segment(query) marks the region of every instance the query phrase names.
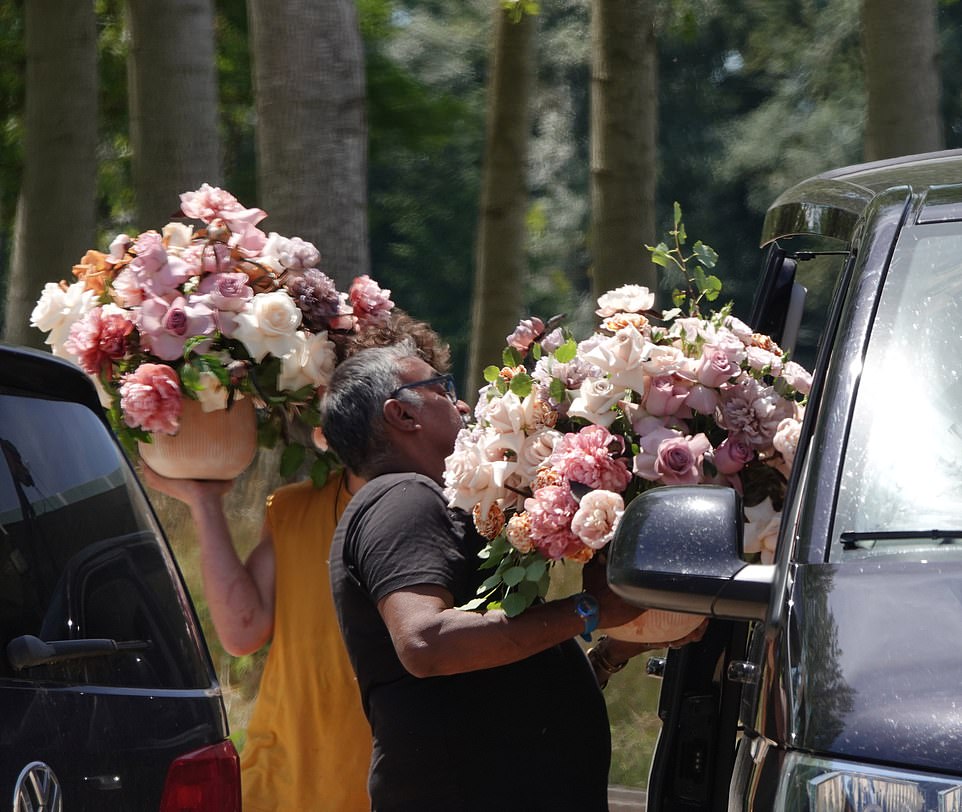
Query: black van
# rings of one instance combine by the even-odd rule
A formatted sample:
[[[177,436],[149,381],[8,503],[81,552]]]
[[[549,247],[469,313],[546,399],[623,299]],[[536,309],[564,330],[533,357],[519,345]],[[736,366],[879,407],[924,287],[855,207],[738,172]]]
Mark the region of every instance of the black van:
[[[815,374],[784,509],[774,565],[745,564],[740,555],[743,524],[741,502],[732,489],[704,486],[652,489],[631,503],[610,549],[608,574],[614,590],[635,604],[713,616],[703,642],[670,652],[665,662],[659,710],[663,725],[649,779],[648,810],[782,810],[797,812],[957,812],[962,809],[962,151],[948,151],[843,168],[802,182],[778,197],[767,213],[761,240],[767,256],[750,323],[775,337]]]
[[[240,800],[238,755],[230,740],[222,695],[193,609],[161,528],[137,479],[108,426],[94,386],[80,368],[45,353],[0,345],[0,782],[0,809],[16,812],[114,812],[239,812]]]

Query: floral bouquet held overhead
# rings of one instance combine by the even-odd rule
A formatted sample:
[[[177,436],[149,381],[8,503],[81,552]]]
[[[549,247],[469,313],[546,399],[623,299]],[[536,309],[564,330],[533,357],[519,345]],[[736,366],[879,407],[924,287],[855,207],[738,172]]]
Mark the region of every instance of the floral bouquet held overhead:
[[[318,422],[318,394],[327,383],[337,360],[336,341],[362,327],[387,321],[393,304],[385,291],[366,276],[357,278],[345,294],[319,269],[320,253],[310,242],[257,228],[267,214],[258,208],[246,208],[227,191],[206,185],[180,196],[182,218],[201,223],[170,222],[162,230],[115,237],[107,253],[90,250],[72,270],[77,282],[47,283],[31,317],[31,324],[45,332],[54,354],[74,360],[94,379],[115,432],[130,452],[137,452],[163,475],[232,479],[250,463],[258,442],[265,447],[282,446],[281,473],[289,476],[302,465],[309,450],[316,455],[310,474],[320,483],[336,460],[330,454],[313,448],[308,438]],[[189,469],[181,469],[179,454],[200,451]],[[235,468],[229,461],[230,452],[238,452]]]
[[[721,282],[710,273],[718,259],[713,249],[697,241],[686,254],[687,238],[678,204],[669,241],[650,249],[653,260],[681,282],[673,294],[673,310],[654,311],[655,296],[645,287],[627,284],[598,298],[599,325],[592,335],[578,342],[567,329],[533,318],[524,320],[509,338],[502,365],[487,367],[472,425],[462,431],[446,464],[445,486],[450,505],[472,512],[477,529],[490,541],[481,555],[481,568],[491,571],[476,600],[462,608],[499,607],[514,617],[547,592],[549,567],[564,561],[587,562],[610,542],[626,504],[644,490],[664,485],[711,483],[731,486],[743,494],[746,507],[745,553],[768,564],[772,560],[781,504],[812,377],[788,358],[770,337],[759,334],[730,314],[731,306],[702,311],[721,292]],[[700,617],[649,610],[632,626],[613,631],[618,637],[647,642],[666,642],[688,634],[703,621]]]

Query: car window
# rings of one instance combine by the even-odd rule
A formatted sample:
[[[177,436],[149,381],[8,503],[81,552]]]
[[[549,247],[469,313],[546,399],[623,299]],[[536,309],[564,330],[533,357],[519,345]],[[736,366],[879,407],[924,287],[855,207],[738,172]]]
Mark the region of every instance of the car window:
[[[900,235],[873,323],[856,396],[844,459],[833,532],[832,558],[925,551],[927,556],[962,552],[962,307],[962,222],[951,222],[905,228]]]
[[[155,688],[196,688],[210,685],[209,668],[198,646],[199,634],[173,563],[154,518],[126,462],[103,423],[86,406],[14,393],[0,393],[0,670],[0,678]],[[125,651],[15,670],[4,653],[10,640],[28,634],[47,641],[103,638],[125,643],[141,643]]]

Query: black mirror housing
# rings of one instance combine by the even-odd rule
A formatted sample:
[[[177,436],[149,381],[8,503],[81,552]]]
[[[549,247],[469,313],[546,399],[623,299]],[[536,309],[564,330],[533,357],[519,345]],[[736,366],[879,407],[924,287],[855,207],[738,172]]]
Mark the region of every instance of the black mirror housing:
[[[608,549],[607,575],[612,590],[631,605],[737,620],[764,620],[768,607],[775,566],[746,563],[742,558],[743,518],[741,497],[731,488],[713,485],[662,486],[645,492],[629,503]]]

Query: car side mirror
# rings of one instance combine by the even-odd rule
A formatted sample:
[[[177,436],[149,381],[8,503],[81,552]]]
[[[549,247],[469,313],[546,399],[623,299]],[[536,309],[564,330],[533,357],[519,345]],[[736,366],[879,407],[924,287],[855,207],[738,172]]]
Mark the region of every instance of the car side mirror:
[[[737,620],[764,620],[768,609],[774,573],[774,565],[749,564],[742,559],[743,517],[741,498],[732,488],[713,485],[657,487],[640,494],[627,507],[608,550],[607,576],[611,589],[631,605]]]

